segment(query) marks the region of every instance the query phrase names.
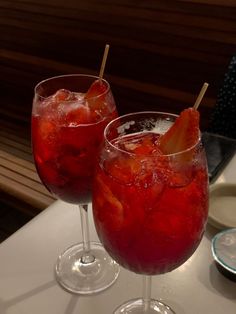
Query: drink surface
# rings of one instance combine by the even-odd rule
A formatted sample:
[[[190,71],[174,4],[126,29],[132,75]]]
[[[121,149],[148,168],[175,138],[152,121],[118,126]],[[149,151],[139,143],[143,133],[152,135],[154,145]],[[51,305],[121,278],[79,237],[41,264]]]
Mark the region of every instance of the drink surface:
[[[126,136],[112,143],[108,153],[104,147],[101,156],[100,163],[96,171],[93,200],[93,209],[96,228],[100,239],[108,253],[122,266],[137,273],[152,275],[168,272],[182,264],[193,254],[201,240],[207,219],[208,207],[208,181],[205,163],[205,157],[200,148],[195,152],[194,161],[192,163],[193,153],[177,158],[162,155],[158,145],[159,135],[155,133],[150,132]]]
[[[85,94],[79,93],[74,93],[67,90],[59,90],[58,92],[40,102],[36,100],[33,108],[32,121],[32,138],[34,157],[37,170],[41,179],[50,192],[59,198],[67,202],[86,204],[91,200],[91,188],[95,162],[97,157],[98,151],[103,138],[103,131],[108,122],[117,116],[115,105],[112,95],[108,94],[105,99],[93,98],[96,100],[89,103],[86,99]]]

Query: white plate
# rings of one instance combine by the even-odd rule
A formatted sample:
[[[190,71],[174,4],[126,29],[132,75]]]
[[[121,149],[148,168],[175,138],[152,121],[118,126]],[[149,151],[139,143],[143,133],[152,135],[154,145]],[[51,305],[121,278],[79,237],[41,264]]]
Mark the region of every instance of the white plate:
[[[210,186],[209,210],[208,222],[215,227],[219,229],[223,229],[232,228],[236,227],[236,184],[230,183],[217,183]]]

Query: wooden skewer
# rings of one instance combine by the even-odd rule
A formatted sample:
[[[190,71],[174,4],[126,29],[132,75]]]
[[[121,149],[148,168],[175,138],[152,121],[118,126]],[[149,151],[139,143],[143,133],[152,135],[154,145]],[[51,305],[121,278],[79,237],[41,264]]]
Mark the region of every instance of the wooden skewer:
[[[108,54],[109,48],[110,46],[107,44],[106,44],[103,56],[103,58],[99,74],[99,79],[101,80],[103,77],[105,66]]]
[[[209,85],[209,84],[205,82],[202,87],[198,96],[193,106],[194,109],[197,110],[199,106],[206,91]]]

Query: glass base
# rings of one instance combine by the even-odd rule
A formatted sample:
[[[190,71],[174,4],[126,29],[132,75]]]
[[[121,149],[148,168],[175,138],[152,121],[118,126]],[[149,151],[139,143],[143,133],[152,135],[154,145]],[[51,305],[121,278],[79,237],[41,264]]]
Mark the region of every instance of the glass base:
[[[93,242],[89,243],[91,248],[90,255],[84,255],[82,242],[69,248],[63,253],[58,258],[55,269],[56,279],[61,286],[68,291],[79,294],[93,294],[105,290],[113,284],[119,275],[119,265],[108,255],[103,247],[100,243]]]
[[[148,304],[148,308],[145,309],[144,304],[142,299],[133,299],[123,304],[114,311],[113,314],[163,314],[175,314],[175,312],[168,306],[167,305],[156,300],[151,299],[150,303]]]

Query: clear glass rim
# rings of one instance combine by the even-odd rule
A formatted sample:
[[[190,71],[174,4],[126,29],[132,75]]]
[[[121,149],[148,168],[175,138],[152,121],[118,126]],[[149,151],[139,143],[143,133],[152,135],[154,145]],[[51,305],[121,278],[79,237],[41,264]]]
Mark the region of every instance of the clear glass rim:
[[[114,149],[130,156],[134,156],[137,154],[129,152],[128,152],[119,148],[113,144],[111,142],[107,137],[107,132],[108,130],[111,126],[113,124],[117,121],[124,118],[131,116],[137,116],[141,115],[150,114],[160,115],[165,116],[163,115],[170,116],[176,118],[180,115],[166,112],[154,111],[140,111],[138,112],[134,112],[126,114],[119,116],[108,123],[104,130],[104,138],[106,143],[107,143]],[[151,156],[169,157],[178,156],[186,153],[195,149],[201,142],[201,133],[199,133],[199,136],[197,142],[192,146],[184,150],[180,151],[176,153],[166,154],[161,154],[161,155],[157,152],[152,154]],[[142,156],[145,157],[150,157],[150,154],[148,155],[143,154]]]
[[[105,83],[107,88],[106,89],[104,92],[96,96],[88,98],[91,99],[95,99],[100,97],[110,92],[111,88],[109,83],[106,79],[98,77],[98,76],[90,74],[62,74],[64,75],[59,75],[50,77],[43,80],[42,80],[35,85],[34,90],[34,94],[41,98],[39,99],[46,99],[50,96],[45,97],[39,94],[38,91],[38,90],[41,85],[53,80],[62,78],[77,77],[85,77],[90,78],[96,80],[100,79],[101,81]]]

